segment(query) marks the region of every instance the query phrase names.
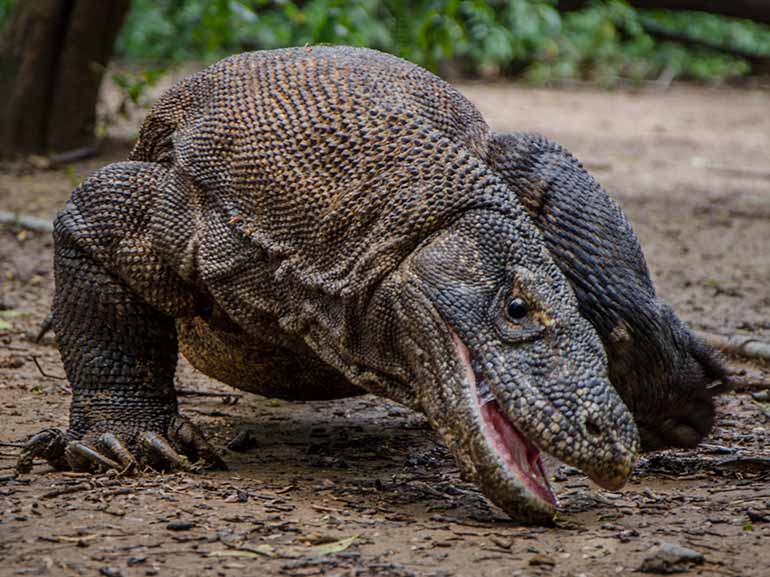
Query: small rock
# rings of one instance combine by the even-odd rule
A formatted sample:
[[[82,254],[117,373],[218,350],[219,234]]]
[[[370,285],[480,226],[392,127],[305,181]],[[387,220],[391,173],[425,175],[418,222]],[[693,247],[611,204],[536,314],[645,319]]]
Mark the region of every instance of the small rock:
[[[701,553],[672,543],[662,543],[661,545],[650,550],[639,569],[641,572],[663,574],[669,574],[686,572],[692,569],[694,565],[699,565],[704,563],[705,559]]]
[[[237,502],[240,503],[244,503],[248,501],[249,497],[247,492],[240,489],[238,489],[235,493],[231,494],[223,500],[226,502],[231,503]]]
[[[10,355],[8,356],[0,357],[0,369],[14,369],[22,367],[25,363],[23,358],[19,355]]]
[[[770,515],[750,508],[747,510],[747,514],[750,521],[756,523],[761,523],[770,522]]]
[[[250,430],[245,429],[238,432],[234,438],[229,441],[227,448],[235,452],[246,452],[257,447],[257,441],[253,434]]]
[[[192,529],[194,525],[193,523],[184,521],[175,521],[167,524],[166,529],[173,531],[184,531]]]
[[[538,554],[534,556],[529,560],[529,566],[547,566],[551,567],[555,566],[556,562],[553,558],[543,554]]]
[[[108,567],[103,567],[99,569],[99,574],[105,577],[122,577],[122,573],[117,569],[112,567],[106,566]]]
[[[634,529],[627,529],[629,530],[624,530],[618,533],[616,536],[621,543],[627,543],[634,539],[639,537],[639,532]]]

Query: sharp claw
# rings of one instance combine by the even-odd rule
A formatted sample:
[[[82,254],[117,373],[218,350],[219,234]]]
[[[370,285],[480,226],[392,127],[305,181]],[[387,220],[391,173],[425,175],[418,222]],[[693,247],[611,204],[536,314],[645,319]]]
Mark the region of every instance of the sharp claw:
[[[122,441],[114,433],[106,432],[94,439],[97,450],[81,441],[71,440],[65,432],[57,429],[46,429],[32,436],[23,449],[17,461],[15,470],[17,475],[29,473],[32,469],[34,460],[38,458],[44,459],[51,465],[61,470],[90,471],[97,469],[115,469],[123,475],[132,473],[138,466],[137,459]],[[187,471],[194,471],[200,469],[173,447],[172,443],[179,447],[191,460],[200,458],[209,468],[227,469],[226,464],[214,448],[188,419],[179,416],[173,419],[168,429],[168,437],[171,443],[158,433],[152,432],[143,432],[138,435],[137,439],[141,453],[147,458],[148,464],[157,469],[171,468]]]
[[[179,454],[163,437],[153,432],[141,432],[138,438],[140,444],[149,459],[151,465],[158,465],[158,468],[162,469],[165,463],[169,464],[174,468],[180,469],[186,471],[192,471],[193,468],[187,459]]]
[[[65,449],[65,456],[72,469],[76,471],[90,471],[97,465],[105,470],[112,469],[117,471],[121,470],[120,464],[96,451],[79,441],[73,441],[68,443]]]
[[[32,468],[34,459],[39,457],[45,459],[53,466],[59,469],[65,469],[67,464],[63,458],[67,441],[65,434],[61,431],[57,429],[45,429],[31,437],[23,449],[17,461],[15,469],[17,475],[29,473]]]
[[[99,439],[100,445],[106,449],[122,466],[121,475],[131,474],[136,469],[137,465],[136,460],[128,449],[118,437],[108,432],[101,435]]]
[[[183,448],[190,458],[194,460],[200,458],[211,468],[223,470],[227,470],[227,465],[212,445],[208,442],[204,436],[189,420],[184,417],[178,416],[172,422],[169,427],[169,438]]]

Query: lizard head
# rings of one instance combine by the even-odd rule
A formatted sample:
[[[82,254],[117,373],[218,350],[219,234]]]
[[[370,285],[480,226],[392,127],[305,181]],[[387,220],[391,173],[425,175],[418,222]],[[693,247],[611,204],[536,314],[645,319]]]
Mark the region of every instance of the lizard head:
[[[538,135],[528,134],[495,135],[489,150],[489,161],[510,189],[515,191],[524,208],[541,231],[552,258],[571,284],[578,300],[581,314],[593,325],[603,342],[607,353],[610,380],[636,419],[643,451],[671,447],[694,447],[712,428],[715,418],[714,396],[727,388],[727,372],[717,353],[700,340],[656,294],[640,243],[620,207],[601,186],[566,149]]]
[[[608,380],[606,357],[594,328],[579,315],[576,299],[563,275],[551,260],[539,236],[528,222],[490,210],[477,210],[466,213],[452,225],[426,241],[404,262],[405,292],[400,305],[408,330],[418,404],[444,439],[464,473],[477,482],[488,497],[515,518],[541,522],[553,517],[557,504],[541,458],[541,450],[584,471],[603,487],[620,488],[632,470],[638,445],[638,433],[632,417]]]

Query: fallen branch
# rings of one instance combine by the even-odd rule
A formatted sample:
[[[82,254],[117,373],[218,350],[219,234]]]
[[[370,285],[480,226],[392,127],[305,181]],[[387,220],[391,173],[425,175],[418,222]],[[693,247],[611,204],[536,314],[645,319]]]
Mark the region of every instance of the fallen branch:
[[[72,494],[78,492],[85,491],[93,489],[93,485],[87,482],[83,482],[78,484],[59,488],[57,488],[42,495],[42,499],[49,499],[64,495]]]
[[[68,379],[64,376],[55,375],[47,373],[44,371],[39,362],[37,355],[30,355],[31,361],[32,359],[39,372],[43,377],[59,380],[66,380]]]
[[[71,163],[95,157],[98,153],[97,147],[87,146],[52,155],[48,157],[49,168],[56,168]]]
[[[6,225],[17,226],[37,232],[49,233],[53,231],[53,224],[50,220],[38,217],[4,211],[0,211],[0,225]]]
[[[736,472],[749,474],[764,474],[770,471],[770,457],[762,455],[755,455],[741,454],[717,459],[697,454],[680,454],[664,452],[653,455],[640,463],[640,469],[646,473],[658,474],[663,473],[678,475],[685,475],[708,471],[715,472]]]
[[[765,391],[770,390],[770,381],[763,381],[756,377],[736,375],[731,374],[729,378],[730,388],[735,391]]]
[[[179,389],[176,391],[178,396],[194,396],[207,397],[230,398],[241,398],[243,394],[235,393],[217,392],[201,391],[185,389]]]
[[[754,337],[746,335],[735,335],[725,336],[717,334],[700,331],[696,331],[697,336],[711,346],[725,353],[751,359],[758,359],[766,361],[770,361],[770,343],[764,342],[759,340]]]
[[[179,389],[176,391],[178,396],[193,396],[202,397],[221,398],[223,403],[226,405],[234,405],[238,403],[242,395],[237,393],[228,393],[216,392],[200,391],[183,389]],[[210,416],[219,416],[221,415],[213,414]],[[206,414],[205,412],[200,414]]]
[[[691,165],[696,168],[705,169],[709,170],[729,176],[763,179],[770,180],[770,171],[761,169],[741,167],[731,166],[714,162],[700,157],[694,157],[691,161]]]
[[[763,473],[770,470],[770,458],[761,456],[739,456],[735,457],[730,457],[716,461],[710,464],[712,469],[717,470],[734,470],[749,473]]]

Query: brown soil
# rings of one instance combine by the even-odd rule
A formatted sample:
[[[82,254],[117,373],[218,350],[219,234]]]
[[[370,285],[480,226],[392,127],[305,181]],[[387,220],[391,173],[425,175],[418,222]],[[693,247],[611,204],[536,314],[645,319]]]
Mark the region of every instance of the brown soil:
[[[391,576],[620,575],[637,571],[653,545],[673,542],[702,553],[706,561],[691,571],[699,575],[762,576],[770,575],[770,474],[769,459],[770,407],[744,393],[726,395],[720,402],[720,420],[708,443],[697,451],[645,455],[627,488],[614,494],[599,489],[574,470],[549,463],[564,510],[555,528],[524,527],[509,520],[459,477],[453,462],[419,415],[373,396],[339,402],[285,403],[245,394],[238,400],[182,396],[182,411],[196,420],[220,448],[244,428],[254,433],[255,446],[244,453],[226,452],[230,472],[162,475],[148,473],[138,478],[95,477],[55,472],[41,464],[30,477],[11,479],[16,447],[0,446],[0,575],[282,575]],[[528,90],[508,85],[469,85],[462,87],[496,129],[538,131],[568,146],[621,202],[642,241],[659,291],[694,327],[715,332],[749,334],[770,342],[770,93],[676,87],[667,92],[613,93]],[[46,316],[52,293],[51,242],[47,235],[7,227],[0,229],[0,304],[24,316],[1,316],[12,328],[0,329],[0,442],[18,442],[43,427],[66,427],[69,396],[58,354],[51,340],[35,346],[26,335]],[[13,166],[0,175],[0,209],[51,217],[81,177],[102,164],[125,157],[129,143],[114,139],[100,158],[50,172]],[[181,389],[229,391],[183,364],[179,377]],[[770,379],[769,367],[732,362],[755,381]],[[113,133],[128,136],[136,125],[129,123]]]

